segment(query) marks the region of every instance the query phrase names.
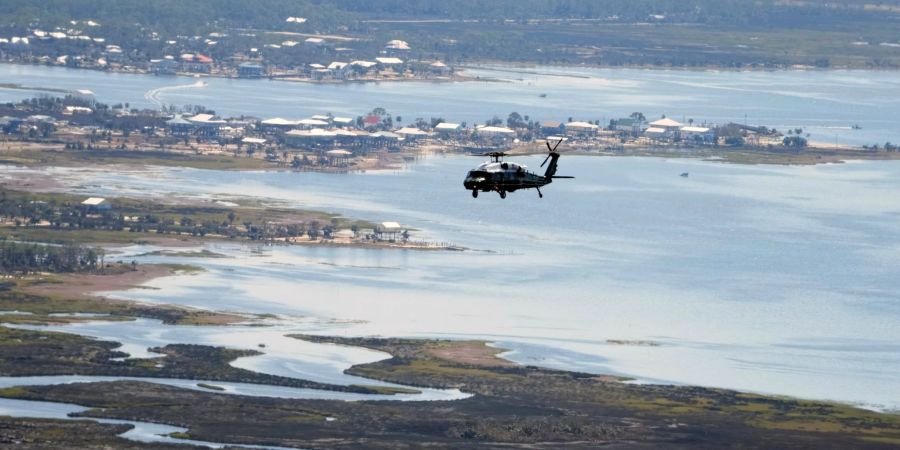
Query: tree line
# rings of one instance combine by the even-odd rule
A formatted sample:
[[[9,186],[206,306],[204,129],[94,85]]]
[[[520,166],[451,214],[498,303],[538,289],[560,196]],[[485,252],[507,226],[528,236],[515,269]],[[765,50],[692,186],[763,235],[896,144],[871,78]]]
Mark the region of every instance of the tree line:
[[[69,244],[60,246],[4,241],[0,241],[0,273],[6,274],[17,273],[49,272],[60,273],[91,271],[101,268],[103,264],[104,254],[102,249]]]

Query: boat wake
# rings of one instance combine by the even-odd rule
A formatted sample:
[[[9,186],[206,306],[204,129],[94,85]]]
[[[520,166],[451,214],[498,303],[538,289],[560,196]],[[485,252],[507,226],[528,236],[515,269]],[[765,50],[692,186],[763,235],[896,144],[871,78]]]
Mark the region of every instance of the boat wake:
[[[209,85],[203,81],[198,81],[194,83],[183,85],[169,86],[148,90],[144,95],[145,99],[153,103],[158,107],[162,108],[165,104],[161,98],[161,95],[166,92],[188,89],[199,88],[203,88]]]

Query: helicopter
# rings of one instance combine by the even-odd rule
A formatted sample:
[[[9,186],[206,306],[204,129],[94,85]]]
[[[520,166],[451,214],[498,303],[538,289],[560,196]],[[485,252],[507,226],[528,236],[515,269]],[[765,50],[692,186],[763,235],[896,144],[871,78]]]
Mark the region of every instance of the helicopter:
[[[555,179],[570,179],[575,177],[555,175],[560,154],[557,149],[564,139],[560,138],[553,147],[548,140],[546,143],[549,153],[541,165],[541,168],[549,162],[544,175],[537,174],[527,171],[527,167],[518,163],[502,161],[502,157],[511,156],[504,152],[492,152],[479,154],[475,156],[490,156],[491,160],[481,164],[476,168],[468,172],[464,182],[465,189],[472,191],[473,198],[478,198],[479,191],[484,192],[496,191],[503,200],[509,193],[521,189],[536,189],[540,198],[544,198],[540,188],[551,183]],[[515,155],[523,155],[521,152]]]

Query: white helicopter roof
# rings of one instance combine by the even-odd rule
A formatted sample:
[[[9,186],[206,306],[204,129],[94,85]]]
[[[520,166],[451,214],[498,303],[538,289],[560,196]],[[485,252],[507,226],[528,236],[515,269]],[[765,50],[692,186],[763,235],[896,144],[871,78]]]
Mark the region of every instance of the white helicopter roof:
[[[478,166],[475,170],[490,172],[497,172],[506,171],[515,172],[521,169],[523,171],[527,171],[527,166],[512,162],[501,162],[487,161]],[[506,165],[506,168],[502,167]]]

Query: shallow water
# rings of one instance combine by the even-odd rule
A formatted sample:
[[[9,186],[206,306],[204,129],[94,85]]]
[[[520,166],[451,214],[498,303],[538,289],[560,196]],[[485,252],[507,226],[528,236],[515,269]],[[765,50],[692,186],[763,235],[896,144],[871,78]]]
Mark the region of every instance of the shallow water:
[[[345,175],[303,173],[223,172],[182,169],[128,170],[55,169],[44,171],[86,195],[186,196],[197,199],[233,201],[248,196],[285,206],[322,209],[375,220],[396,220],[415,229],[414,236],[446,241],[483,251],[455,252],[392,251],[326,247],[268,247],[216,244],[208,248],[232,257],[220,259],[138,257],[146,248],[123,249],[122,259],[148,261],[176,260],[206,267],[204,273],[155,280],[148,285],[160,290],[141,289],[114,294],[144,301],[309,318],[329,325],[313,332],[324,334],[484,338],[514,350],[508,357],[525,363],[599,373],[616,373],[653,381],[703,385],[864,404],[873,408],[900,408],[900,239],[900,163],[872,162],[806,167],[738,166],[696,161],[643,158],[563,157],[559,173],[578,177],[548,186],[542,201],[532,192],[516,192],[504,201],[489,194],[473,200],[461,187],[461,178],[473,159],[434,157],[403,171]],[[617,345],[606,340],[652,340],[657,346]],[[537,166],[538,157],[523,161]]]
[[[242,448],[279,450],[287,447],[278,447],[215,443],[195,440],[175,438],[168,436],[173,433],[186,432],[185,428],[154,423],[72,416],[74,414],[82,413],[90,409],[79,405],[60,403],[0,398],[0,416],[23,418],[70,420],[85,420],[109,424],[127,424],[134,427],[118,436],[138,442],[151,443],[186,444],[212,448]]]
[[[410,123],[417,118],[441,117],[447,120],[481,123],[495,115],[504,120],[513,110],[536,120],[599,120],[604,124],[638,110],[654,120],[664,114],[684,122],[694,118],[696,124],[737,122],[763,125],[781,130],[801,127],[815,140],[829,143],[882,145],[887,141],[900,142],[895,112],[900,104],[900,73],[893,71],[802,71],[738,72],[540,67],[510,71],[498,67],[466,71],[471,75],[506,81],[450,83],[415,82],[326,85],[259,80],[206,78],[207,86],[198,88],[195,78],[111,73],[53,67],[0,64],[0,80],[26,86],[93,90],[100,101],[157,109],[159,104],[204,105],[224,115],[299,118],[327,112],[356,118],[379,106]],[[0,101],[16,101],[42,92],[0,88]]]

